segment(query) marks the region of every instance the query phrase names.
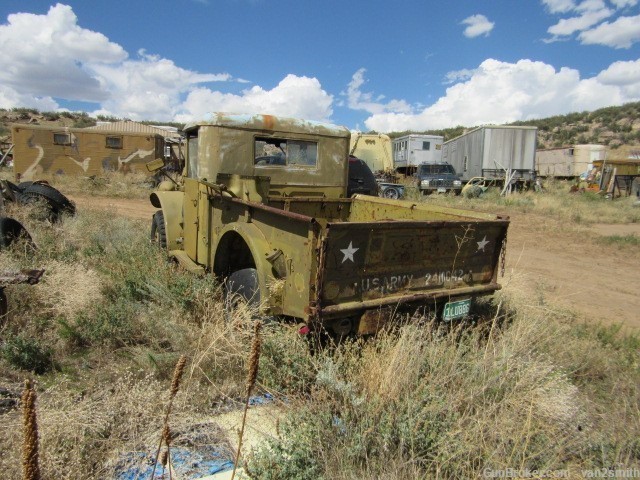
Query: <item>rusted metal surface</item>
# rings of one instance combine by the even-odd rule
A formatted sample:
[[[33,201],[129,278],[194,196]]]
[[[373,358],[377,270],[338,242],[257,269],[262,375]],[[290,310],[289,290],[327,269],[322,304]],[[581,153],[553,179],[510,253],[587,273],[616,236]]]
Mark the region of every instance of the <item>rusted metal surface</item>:
[[[44,269],[36,269],[32,270],[22,270],[18,272],[0,272],[0,288],[4,288],[10,285],[26,283],[32,285],[37,284],[45,271]]]
[[[439,290],[414,294],[398,295],[394,295],[363,301],[354,301],[331,305],[323,307],[322,312],[323,319],[341,318],[346,315],[350,315],[369,310],[374,310],[382,307],[411,304],[428,306],[434,305],[434,301],[448,300],[453,298],[469,296],[480,296],[490,294],[502,288],[498,283],[491,283],[489,284],[472,287]]]
[[[357,333],[361,335],[373,334],[379,331],[387,324],[391,321],[394,312],[392,308],[388,307],[381,308],[366,310],[359,319],[357,327]]]

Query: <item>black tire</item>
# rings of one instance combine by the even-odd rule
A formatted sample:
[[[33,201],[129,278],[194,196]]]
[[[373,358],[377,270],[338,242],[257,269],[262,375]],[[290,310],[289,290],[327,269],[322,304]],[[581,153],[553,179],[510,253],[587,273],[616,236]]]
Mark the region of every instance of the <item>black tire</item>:
[[[386,198],[392,199],[396,199],[400,198],[400,194],[399,190],[395,187],[389,187],[383,191],[383,196]]]
[[[25,187],[23,191],[23,195],[29,197],[39,196],[45,199],[51,206],[53,211],[58,215],[65,213],[70,215],[74,215],[76,211],[75,205],[65,196],[59,191],[53,187],[47,184],[36,182],[30,185]]]
[[[167,248],[167,240],[166,229],[163,211],[159,210],[152,216],[151,233],[151,241],[159,246],[160,248],[165,249]]]
[[[13,192],[13,194],[17,199],[18,195],[22,192],[22,190],[19,185],[14,184],[14,183],[7,180],[5,180],[5,183],[9,189]]]
[[[0,220],[0,250],[10,247],[14,242],[22,240],[30,245],[34,245],[31,237],[27,231],[21,223],[14,219],[9,217],[2,217]]]
[[[225,282],[225,292],[224,305],[225,319],[229,322],[233,320],[234,312],[243,304],[251,308],[258,308],[261,303],[257,270],[254,268],[246,268],[231,273]]]
[[[21,192],[25,189],[30,186],[35,182],[31,181],[23,181],[25,182],[20,182],[17,186],[17,187]]]
[[[0,288],[0,326],[2,326],[4,322],[4,318],[8,311],[8,305],[6,296],[4,292],[4,288]]]
[[[19,204],[32,207],[32,209],[29,213],[29,217],[34,220],[43,221],[47,220],[53,222],[57,221],[60,215],[58,214],[56,209],[47,198],[34,193],[28,193],[22,192],[17,199]]]

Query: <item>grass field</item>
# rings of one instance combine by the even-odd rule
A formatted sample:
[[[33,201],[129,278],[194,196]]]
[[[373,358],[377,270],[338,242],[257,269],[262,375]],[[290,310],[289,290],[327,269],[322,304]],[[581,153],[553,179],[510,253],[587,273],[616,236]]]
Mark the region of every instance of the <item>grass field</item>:
[[[545,308],[543,293],[533,297],[505,279],[505,288],[487,304],[482,322],[447,327],[427,318],[399,319],[397,327],[373,338],[350,340],[312,355],[293,327],[282,324],[266,324],[258,374],[258,392],[270,392],[277,398],[280,421],[272,437],[245,454],[249,473],[258,479],[363,479],[473,478],[487,469],[567,470],[576,478],[583,469],[640,467],[640,339],[615,327],[585,324],[577,313]],[[79,211],[77,216],[52,225],[32,220],[27,210],[13,208],[8,212],[25,223],[39,248],[33,252],[20,245],[0,253],[0,270],[43,267],[47,272],[38,286],[17,285],[6,288],[10,309],[0,328],[0,386],[19,395],[25,378],[35,378],[43,479],[113,478],[124,453],[155,450],[160,434],[174,366],[182,353],[189,359],[170,420],[176,443],[209,442],[229,451],[236,438],[216,425],[219,413],[241,408],[252,334],[224,321],[220,285],[211,277],[198,278],[180,270],[148,242],[148,223],[94,211]],[[550,186],[545,197],[531,192],[504,198],[491,194],[477,200],[443,196],[419,200],[497,212],[531,211],[571,225],[595,222],[604,215],[621,223],[640,222],[640,210],[624,200],[609,202],[586,195],[568,195],[562,185]],[[22,417],[17,409],[0,414],[0,470],[6,478],[21,478]],[[105,180],[100,195],[143,199],[149,192],[125,177]],[[638,249],[635,240],[613,239],[602,248]],[[64,193],[75,193],[72,180],[51,179]]]

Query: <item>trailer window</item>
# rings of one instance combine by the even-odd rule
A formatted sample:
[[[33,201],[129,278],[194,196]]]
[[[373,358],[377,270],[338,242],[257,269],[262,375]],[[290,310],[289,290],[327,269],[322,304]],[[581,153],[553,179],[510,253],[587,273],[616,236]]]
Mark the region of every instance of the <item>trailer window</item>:
[[[317,143],[305,141],[256,137],[254,145],[254,162],[256,166],[279,166],[292,165],[310,167],[317,167],[318,148]]]
[[[53,136],[54,144],[59,145],[71,145],[71,135],[68,133],[54,133]]]
[[[106,139],[106,148],[118,149],[122,149],[123,147],[123,140],[122,136],[107,136]]]
[[[430,150],[430,142],[428,141],[423,141],[423,145],[422,150]]]

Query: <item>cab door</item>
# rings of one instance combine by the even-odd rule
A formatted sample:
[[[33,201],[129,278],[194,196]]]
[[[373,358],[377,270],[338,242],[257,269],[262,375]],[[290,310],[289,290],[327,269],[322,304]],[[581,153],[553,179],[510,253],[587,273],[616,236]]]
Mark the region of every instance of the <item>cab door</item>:
[[[199,216],[198,217],[199,210],[198,206],[199,200],[199,183],[197,179],[189,178],[184,178],[184,211],[183,215],[184,223],[183,229],[184,235],[184,249],[189,258],[195,261],[197,260],[198,248]]]

